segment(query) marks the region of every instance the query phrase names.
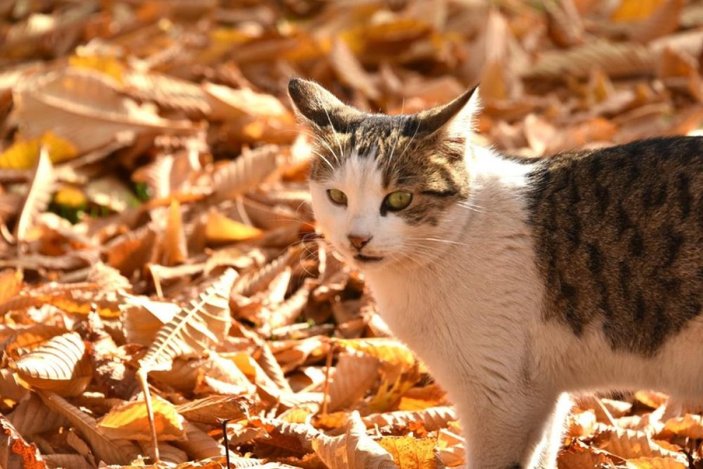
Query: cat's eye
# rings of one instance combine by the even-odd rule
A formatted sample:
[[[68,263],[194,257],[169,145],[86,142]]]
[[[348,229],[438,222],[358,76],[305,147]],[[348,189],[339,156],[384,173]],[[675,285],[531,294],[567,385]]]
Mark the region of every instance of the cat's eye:
[[[327,192],[328,197],[331,201],[333,203],[337,205],[346,206],[347,204],[347,197],[345,193],[337,189],[328,189]]]
[[[391,193],[386,196],[383,202],[383,207],[390,211],[399,211],[404,209],[409,206],[411,202],[413,197],[412,193],[405,191],[396,191]]]

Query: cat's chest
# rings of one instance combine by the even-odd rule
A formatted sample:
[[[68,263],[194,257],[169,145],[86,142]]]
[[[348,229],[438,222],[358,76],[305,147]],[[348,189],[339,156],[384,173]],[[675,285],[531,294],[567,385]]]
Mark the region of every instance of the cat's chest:
[[[369,284],[381,315],[388,324],[395,335],[408,344],[426,360],[431,357],[446,358],[457,350],[465,340],[461,332],[466,330],[472,303],[466,299],[459,286],[436,281],[432,282],[422,276],[416,275],[411,280],[394,278],[370,279]]]

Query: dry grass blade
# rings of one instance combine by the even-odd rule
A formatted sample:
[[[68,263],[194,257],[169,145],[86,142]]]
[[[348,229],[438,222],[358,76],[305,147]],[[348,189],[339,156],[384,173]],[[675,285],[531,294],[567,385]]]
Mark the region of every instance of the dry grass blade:
[[[312,447],[319,458],[331,469],[365,469],[371,467],[381,469],[398,468],[391,455],[381,446],[366,434],[366,428],[357,411],[353,411],[349,419],[345,434],[335,437],[330,437],[321,434],[312,440]]]
[[[48,467],[37,447],[34,443],[29,444],[15,428],[10,421],[0,414],[0,467],[8,468],[19,467],[35,469],[43,469]]]
[[[77,396],[83,392],[92,378],[92,368],[89,358],[85,353],[86,349],[83,341],[79,334],[72,332],[52,338],[47,342],[21,357],[15,364],[19,376],[35,389],[51,391],[63,396]]]
[[[26,240],[30,229],[35,221],[38,214],[46,209],[50,201],[54,182],[54,171],[46,149],[42,148],[40,151],[39,157],[29,190],[27,195],[18,221],[15,230],[15,236],[18,242],[22,242]]]
[[[127,441],[121,440],[112,440],[97,426],[97,422],[92,418],[56,394],[40,390],[39,394],[43,401],[49,408],[65,417],[76,429],[90,445],[96,456],[101,460],[109,464],[129,464],[138,452],[137,447]]]
[[[259,184],[276,169],[280,148],[275,145],[266,145],[244,153],[236,160],[218,168],[214,175],[214,189],[213,196],[214,202],[233,198],[246,192]]]

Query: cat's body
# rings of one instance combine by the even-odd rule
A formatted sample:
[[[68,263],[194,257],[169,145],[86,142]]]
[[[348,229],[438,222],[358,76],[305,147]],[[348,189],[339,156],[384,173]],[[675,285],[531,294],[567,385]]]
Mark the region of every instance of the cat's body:
[[[345,106],[312,83],[293,80],[290,91],[300,113],[313,125],[321,156],[313,168],[311,189],[316,217],[328,241],[363,269],[379,310],[397,336],[408,344],[426,363],[457,407],[468,446],[467,461],[472,468],[554,467],[568,402],[558,396],[567,391],[655,388],[687,400],[703,398],[703,148],[703,139],[672,138],[534,161],[505,157],[467,143],[472,107],[468,94],[443,107],[413,117],[368,116]],[[412,193],[411,202],[399,209],[406,201],[389,205],[388,197],[395,192]],[[328,194],[331,188],[345,193],[344,199]]]

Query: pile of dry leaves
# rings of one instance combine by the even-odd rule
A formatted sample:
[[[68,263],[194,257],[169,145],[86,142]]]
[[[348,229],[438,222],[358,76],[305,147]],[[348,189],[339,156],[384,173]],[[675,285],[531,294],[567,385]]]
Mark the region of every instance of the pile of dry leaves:
[[[528,155],[626,141],[645,136],[692,133],[703,119],[703,87],[700,71],[703,48],[703,2],[681,0],[570,0],[537,2],[510,0],[276,0],[7,0],[0,3],[0,337],[3,352],[0,373],[0,467],[144,467],[158,453],[161,464],[182,467],[221,467],[227,457],[234,467],[455,467],[464,463],[464,444],[454,410],[440,387],[407,348],[391,337],[360,277],[317,240],[305,180],[312,155],[306,135],[297,128],[284,91],[289,76],[314,78],[362,109],[408,113],[448,100],[480,79],[484,104],[478,137],[502,150]],[[689,409],[667,405],[667,396],[642,391],[635,394],[581,397],[573,411],[559,467],[684,468],[703,464],[703,418]]]

